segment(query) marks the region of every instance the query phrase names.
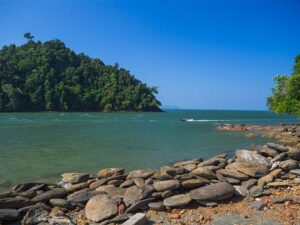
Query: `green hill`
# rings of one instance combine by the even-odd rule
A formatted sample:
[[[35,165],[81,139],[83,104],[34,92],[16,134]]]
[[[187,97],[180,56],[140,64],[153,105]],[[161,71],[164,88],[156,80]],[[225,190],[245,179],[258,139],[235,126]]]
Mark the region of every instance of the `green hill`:
[[[157,88],[148,86],[135,78],[129,71],[119,67],[117,64],[113,66],[104,64],[100,59],[95,59],[83,54],[78,54],[66,47],[62,41],[58,40],[52,40],[44,42],[38,41],[33,41],[33,37],[28,33],[23,36],[28,39],[26,44],[19,46],[13,44],[3,47],[0,51],[0,111],[4,112],[19,111],[160,111],[160,102],[154,97],[157,92]]]

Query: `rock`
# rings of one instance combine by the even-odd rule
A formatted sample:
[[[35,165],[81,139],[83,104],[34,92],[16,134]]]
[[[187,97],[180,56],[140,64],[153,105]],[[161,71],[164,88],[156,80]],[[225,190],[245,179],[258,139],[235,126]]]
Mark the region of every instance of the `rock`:
[[[300,161],[300,149],[294,149],[289,151],[288,150],[287,155],[288,157],[295,160]]]
[[[267,204],[263,203],[260,199],[259,201],[255,201],[250,203],[249,208],[252,208],[258,210],[258,211],[263,209],[266,205]]]
[[[67,200],[70,202],[81,203],[85,203],[91,198],[95,195],[95,191],[93,191],[88,188],[81,190],[73,193],[67,197]]]
[[[214,179],[216,178],[216,174],[211,170],[206,167],[199,167],[197,168],[190,173],[193,175],[197,175],[203,177],[207,179]]]
[[[179,174],[178,179],[182,181],[192,179],[194,179],[198,177],[189,173],[186,174],[180,175]]]
[[[288,150],[289,149],[285,146],[273,143],[267,143],[266,146],[268,146],[268,147],[273,149],[279,152],[287,152]]]
[[[252,164],[244,162],[245,163],[237,162],[234,164],[235,169],[240,172],[252,177],[261,177],[266,175],[270,172],[269,171],[268,167],[267,167],[262,164]]]
[[[152,202],[148,204],[148,207],[151,209],[158,211],[162,211],[166,209],[166,208],[163,203],[164,202]]]
[[[74,225],[74,223],[66,216],[54,216],[49,218],[49,223],[52,225]]]
[[[95,222],[99,222],[111,217],[111,216],[116,215],[117,211],[118,213],[117,201],[109,196],[104,194],[100,194],[91,198],[87,203],[85,209],[85,214],[87,218]]]
[[[149,170],[137,170],[131,171],[128,175],[127,179],[138,178],[146,179],[152,176],[155,172],[156,171],[151,170],[147,169]]]
[[[226,162],[226,159],[222,158],[213,157],[213,158],[206,160],[199,164],[198,167],[204,167],[214,165],[212,166],[217,166],[218,164]]]
[[[163,204],[167,207],[172,207],[170,208],[178,207],[182,207],[188,205],[192,200],[189,194],[181,194],[179,195],[175,195],[165,199],[163,202]]]
[[[62,182],[67,183],[75,184],[80,183],[86,182],[90,177],[90,175],[86,173],[65,173],[61,175],[62,177]]]
[[[121,225],[146,225],[147,223],[146,215],[142,213],[137,213],[128,220]]]
[[[141,178],[134,178],[133,181],[135,185],[139,187],[143,187],[145,185],[145,181]]]
[[[255,179],[250,179],[248,180],[243,182],[242,185],[244,187],[247,189],[251,188],[253,186],[257,183],[257,180]]]
[[[141,188],[136,186],[132,186],[128,188],[127,189],[123,199],[127,207],[141,200],[146,197],[149,193],[148,191],[143,188]]]
[[[295,169],[299,166],[299,162],[298,162],[295,160],[294,160],[291,159],[287,160],[280,162],[279,166],[285,171],[289,171],[290,170]]]
[[[245,150],[236,150],[236,155],[239,162],[245,162],[251,164],[261,164],[269,168],[270,168],[272,164],[271,163],[268,159],[260,155],[253,151]]]
[[[221,169],[217,171],[219,172],[218,173],[222,174],[223,176],[228,177],[234,178],[240,180],[247,180],[249,177],[246,175],[235,170],[229,169]]]
[[[281,176],[282,170],[283,169],[276,169],[270,172],[270,175],[271,173],[274,177],[275,178],[279,178]]]
[[[216,172],[216,176],[219,181],[222,182],[228,183],[228,182],[222,174],[220,174],[217,170]]]
[[[77,191],[88,187],[89,186],[88,183],[84,182],[85,183],[80,183],[74,184],[68,183],[65,185],[64,186],[64,187],[69,193]]]
[[[148,203],[152,202],[153,200],[154,202],[154,198],[149,198],[147,199],[141,200],[133,204],[128,208],[127,209],[125,212],[127,213],[131,213],[136,211],[148,205]]]
[[[284,152],[282,153],[281,153],[277,155],[272,159],[271,158],[271,163],[273,163],[281,161],[286,157],[286,153]]]
[[[257,197],[261,196],[264,190],[263,189],[261,186],[254,186],[250,188],[249,191],[249,195],[252,197]]]
[[[287,181],[277,181],[279,182],[275,181],[277,182],[272,182],[266,185],[268,187],[281,187],[288,186],[292,186],[292,183],[291,183]]]
[[[124,173],[124,169],[120,168],[104,168],[106,169],[102,169],[97,173],[97,177],[100,178],[106,178],[116,174],[120,174]]]
[[[130,179],[125,181],[119,186],[122,188],[126,188],[134,185],[134,183],[133,179]]]
[[[210,207],[214,207],[218,206],[218,203],[214,202],[200,201],[198,201],[196,202],[203,206]]]
[[[187,170],[189,172],[190,172],[195,169],[197,168],[197,164],[186,164],[188,165],[184,165],[183,168]]]
[[[289,197],[276,197],[278,198],[274,198],[270,201],[274,204],[279,203],[283,203],[287,201],[291,201],[291,198]]]
[[[290,173],[295,175],[300,176],[300,169],[294,169],[289,171]]]
[[[22,221],[22,225],[28,225],[37,224],[41,222],[45,222],[49,220],[48,219],[49,212],[43,209],[39,208],[37,209],[30,209],[24,217]]]
[[[165,180],[167,181],[162,181],[154,182],[154,184],[153,184],[156,191],[160,191],[171,190],[178,189],[180,186],[180,182],[177,180]]]
[[[257,184],[259,186],[263,187],[267,184],[273,181],[274,177],[272,174],[268,174],[270,175],[267,175],[258,179]]]
[[[123,180],[109,180],[111,181],[107,182],[108,185],[112,185],[119,186],[125,181]]]
[[[230,177],[225,177],[227,183],[232,184],[236,184],[234,185],[240,184],[240,180]]]
[[[198,177],[200,178],[186,180],[181,183],[182,187],[185,189],[192,189],[203,186],[204,185],[209,183],[209,180],[205,179],[206,178],[202,178]]]
[[[296,178],[293,180],[295,184],[300,184],[300,178]]]
[[[28,183],[20,184],[15,186],[11,189],[13,193],[14,192],[22,192],[30,190],[34,190],[31,188],[37,187],[35,186],[39,187],[41,186],[43,187],[47,185],[44,184],[32,182],[30,182]]]
[[[55,189],[48,191],[47,191],[43,193],[38,195],[31,200],[34,202],[46,202],[53,198],[59,198],[64,197],[67,193],[67,191],[63,188],[55,188]]]
[[[31,205],[18,209],[18,211],[22,214],[24,214],[28,212],[29,210],[34,209],[39,209],[39,208],[43,209],[47,211],[49,211],[52,209],[49,206],[42,202],[39,202],[33,205]]]
[[[181,161],[174,164],[174,167],[182,167],[189,164],[198,164],[204,160],[200,158],[198,159],[189,160],[185,161]]]
[[[120,214],[112,219],[108,221],[110,222],[108,223],[114,223],[112,224],[116,223],[119,224],[121,222],[128,220],[132,215],[128,213],[123,213],[125,214]]]
[[[0,209],[17,209],[33,204],[29,199],[19,196],[12,198],[6,198],[0,199]]]
[[[19,217],[19,211],[15,209],[0,209],[0,221],[14,221],[18,219]]]
[[[276,156],[278,153],[277,151],[273,149],[266,146],[262,146],[264,147],[258,149],[258,152],[262,155],[266,157],[272,157],[272,158]]]
[[[73,209],[74,207],[74,205],[73,205],[69,202],[67,200],[58,198],[53,198],[55,199],[51,199],[50,202],[53,206],[63,207],[64,208],[69,209]]]
[[[218,201],[227,199],[231,197],[235,194],[235,188],[231,185],[227,183],[217,183],[215,184],[211,184],[207,186],[201,187],[197,189],[192,190],[190,193],[191,198],[194,200],[203,201]]]
[[[101,186],[96,189],[96,192],[100,193],[104,193],[110,195],[112,197],[123,197],[126,191],[126,189],[118,187],[116,187],[113,185],[104,185],[106,186]]]
[[[99,187],[103,185],[107,182],[107,179],[105,178],[101,178],[103,179],[97,180],[95,181],[90,184],[89,187],[90,189],[94,190]]]
[[[172,190],[167,190],[161,193],[161,195],[162,198],[167,198],[175,194],[174,193]]]
[[[241,196],[245,197],[249,196],[249,192],[248,189],[243,186],[234,186],[235,189],[237,193]]]

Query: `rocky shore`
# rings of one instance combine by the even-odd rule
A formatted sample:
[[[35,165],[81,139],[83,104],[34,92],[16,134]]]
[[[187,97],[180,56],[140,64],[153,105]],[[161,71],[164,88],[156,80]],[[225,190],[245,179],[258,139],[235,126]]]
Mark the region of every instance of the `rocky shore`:
[[[55,184],[41,183],[30,183],[20,184],[14,187],[8,192],[0,194],[0,221],[4,224],[11,224],[15,221],[25,225],[37,224],[41,225],[52,224],[117,224],[132,225],[155,224],[219,224],[211,221],[213,217],[210,216],[213,206],[219,212],[234,210],[234,205],[244,203],[240,209],[248,212],[252,210],[257,211],[274,208],[272,204],[291,205],[299,212],[300,198],[299,194],[300,174],[300,149],[296,146],[290,146],[273,143],[268,143],[263,146],[256,146],[250,150],[236,150],[233,158],[228,158],[225,153],[206,160],[200,158],[178,162],[172,165],[163,166],[158,170],[138,170],[127,172],[121,168],[109,168],[101,169],[95,176],[85,173],[68,173],[62,174],[61,181]],[[292,214],[288,224],[300,224],[300,216]],[[285,197],[279,194],[285,192]],[[211,210],[205,212],[206,208]],[[168,221],[163,218],[167,216]],[[200,216],[199,212],[203,212]]]

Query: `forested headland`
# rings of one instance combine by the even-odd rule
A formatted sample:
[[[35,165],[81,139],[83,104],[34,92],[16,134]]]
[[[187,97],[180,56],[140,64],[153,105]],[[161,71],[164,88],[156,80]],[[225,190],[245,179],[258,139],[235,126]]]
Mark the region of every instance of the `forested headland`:
[[[156,99],[157,87],[149,87],[144,83],[137,79],[127,70],[119,67],[118,64],[112,65],[107,65],[97,58],[92,58],[82,53],[78,54],[66,47],[62,41],[56,39],[44,42],[38,41],[34,41],[34,37],[29,33],[27,33],[23,36],[28,40],[25,44],[18,46],[11,44],[3,47],[0,51],[0,112],[7,112],[38,111],[160,111],[160,102]]]

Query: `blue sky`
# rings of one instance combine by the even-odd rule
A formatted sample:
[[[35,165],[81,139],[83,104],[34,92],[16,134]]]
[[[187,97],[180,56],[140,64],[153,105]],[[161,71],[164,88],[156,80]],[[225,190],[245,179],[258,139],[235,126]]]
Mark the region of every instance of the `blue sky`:
[[[30,32],[39,40],[43,41],[55,38],[61,39],[69,47],[77,52],[83,52],[88,55],[100,58],[107,64],[118,62],[120,66],[130,70],[136,77],[152,86],[159,86],[158,99],[165,105],[173,105],[183,108],[212,109],[255,109],[262,110],[266,109],[265,102],[273,84],[272,77],[277,74],[287,74],[291,73],[295,55],[300,54],[300,0],[273,1],[269,0],[251,1],[242,0],[230,1],[175,1],[128,1],[124,0],[118,1],[83,1],[69,0],[62,1],[52,0],[28,1],[0,0],[0,46],[12,43],[21,44],[25,42],[23,36],[24,32]]]

